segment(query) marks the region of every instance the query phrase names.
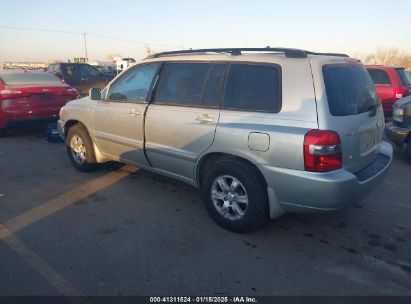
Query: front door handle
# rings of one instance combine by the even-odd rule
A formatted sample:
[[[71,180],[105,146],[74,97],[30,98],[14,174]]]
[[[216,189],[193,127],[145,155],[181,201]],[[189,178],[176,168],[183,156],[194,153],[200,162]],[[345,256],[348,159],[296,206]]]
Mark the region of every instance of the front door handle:
[[[132,109],[129,114],[134,117],[137,116],[141,115],[143,114],[139,111],[135,109]]]
[[[201,123],[210,123],[214,121],[214,118],[213,117],[209,117],[207,114],[201,114],[196,117],[196,121],[197,121]]]

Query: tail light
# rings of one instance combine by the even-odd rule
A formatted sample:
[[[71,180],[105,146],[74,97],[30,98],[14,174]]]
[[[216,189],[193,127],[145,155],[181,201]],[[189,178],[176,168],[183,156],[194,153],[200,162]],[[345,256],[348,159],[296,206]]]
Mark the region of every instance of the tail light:
[[[77,96],[78,94],[77,90],[74,88],[68,88],[70,89],[66,89],[63,94],[66,95],[70,95]]]
[[[404,92],[404,91],[403,87],[397,87],[395,90],[395,98],[398,99],[399,99],[403,98]]]
[[[0,100],[10,99],[21,98],[27,97],[31,95],[29,92],[27,92],[16,90],[0,90]]]
[[[304,162],[306,171],[315,172],[327,172],[343,168],[342,167],[341,141],[339,135],[335,131],[319,130],[311,130],[305,134],[304,143]]]

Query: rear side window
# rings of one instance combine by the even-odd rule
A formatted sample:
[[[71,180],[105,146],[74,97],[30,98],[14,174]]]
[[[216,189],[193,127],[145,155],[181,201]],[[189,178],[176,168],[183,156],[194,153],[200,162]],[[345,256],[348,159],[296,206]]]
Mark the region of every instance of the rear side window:
[[[62,84],[61,80],[55,76],[45,72],[44,73],[24,72],[20,72],[16,73],[6,73],[1,76],[3,82],[7,85],[53,85]]]
[[[156,95],[155,102],[160,103],[195,106],[201,104],[202,98],[210,71],[212,65],[208,63],[165,63],[158,91]]]
[[[238,64],[231,64],[226,86],[223,107],[225,109],[241,110],[246,111],[277,112],[281,109],[281,71],[278,66],[270,65]]]
[[[406,86],[410,85],[410,81],[408,77],[407,72],[406,73],[405,69],[399,69],[397,68],[396,70],[399,75],[401,79],[401,82],[403,86]]]
[[[373,83],[370,76],[364,66],[359,64],[354,64],[350,65],[346,64],[337,64],[333,65],[325,65],[323,68],[323,73],[329,108],[332,115],[337,116],[343,116],[354,115],[370,111],[373,107],[378,106],[380,102]]]
[[[384,70],[374,69],[368,69],[368,71],[375,85],[390,85],[390,80],[388,74]]]
[[[97,77],[98,75],[98,71],[94,68],[90,66],[86,65],[81,65],[79,66],[80,76],[83,77]]]
[[[219,107],[222,95],[224,84],[225,77],[228,65],[226,64],[214,64],[211,68],[208,79],[203,98],[202,103],[204,106]]]
[[[222,63],[183,63],[165,63],[158,90],[154,100],[154,103],[175,105],[190,106],[218,108],[221,102],[225,76],[228,68],[228,64]]]

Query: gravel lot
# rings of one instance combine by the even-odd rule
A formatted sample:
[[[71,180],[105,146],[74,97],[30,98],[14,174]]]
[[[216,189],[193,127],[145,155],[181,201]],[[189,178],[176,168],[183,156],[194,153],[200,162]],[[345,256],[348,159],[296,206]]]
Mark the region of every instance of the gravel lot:
[[[223,230],[211,220],[202,204],[198,190],[185,184],[130,167],[124,167],[118,170],[107,168],[91,174],[77,172],[70,164],[63,144],[46,142],[43,129],[26,129],[22,128],[0,141],[0,254],[1,258],[0,295],[265,295],[411,295],[411,165],[401,151],[395,150],[395,160],[387,178],[368,198],[346,210],[334,214],[312,215],[286,215],[256,233],[244,235],[236,234]]]

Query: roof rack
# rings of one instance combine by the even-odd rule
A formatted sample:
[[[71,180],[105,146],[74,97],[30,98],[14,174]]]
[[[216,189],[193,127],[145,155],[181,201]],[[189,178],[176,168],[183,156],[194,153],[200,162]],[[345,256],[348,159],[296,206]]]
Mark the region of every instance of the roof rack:
[[[154,54],[147,57],[149,59],[175,55],[193,54],[200,53],[228,53],[234,56],[238,56],[242,54],[242,52],[266,52],[283,53],[286,57],[293,58],[307,58],[308,55],[323,55],[345,57],[350,57],[346,54],[330,53],[317,53],[299,49],[287,48],[275,48],[267,47],[265,48],[222,48],[200,49],[194,49],[174,51],[170,51]]]
[[[307,55],[319,55],[328,56],[345,57],[350,57],[349,55],[340,53],[324,53],[320,52],[320,53],[317,52],[305,51]]]
[[[234,56],[242,55],[242,52],[267,52],[284,53],[285,57],[296,58],[307,58],[305,51],[297,49],[285,48],[272,48],[269,47],[265,48],[225,48],[203,49],[195,49],[165,52],[154,54],[146,58],[157,58],[172,55],[188,54],[203,53],[229,53]]]

